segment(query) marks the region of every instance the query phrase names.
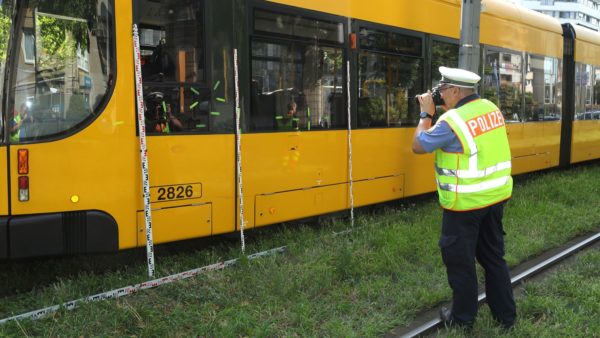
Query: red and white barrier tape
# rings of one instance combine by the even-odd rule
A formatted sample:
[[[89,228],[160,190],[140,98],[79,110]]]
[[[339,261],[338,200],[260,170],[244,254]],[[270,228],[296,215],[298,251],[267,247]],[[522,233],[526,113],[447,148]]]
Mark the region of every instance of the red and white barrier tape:
[[[144,210],[146,234],[146,245],[148,273],[149,277],[153,277],[155,273],[154,252],[152,228],[151,203],[150,195],[149,172],[147,148],[146,135],[143,92],[141,65],[141,54],[140,49],[138,27],[134,23],[133,28],[134,56],[136,84],[136,97],[137,103],[138,125],[140,147],[141,165],[143,190]]]
[[[191,270],[165,277],[129,286],[67,302],[61,304],[33,311],[0,320],[0,325],[4,324],[10,321],[17,321],[25,319],[30,319],[35,320],[40,319],[58,311],[61,309],[72,310],[76,308],[82,304],[112,299],[116,299],[136,293],[143,290],[155,288],[159,286],[190,278],[206,272],[224,269],[235,264],[240,259],[234,259]],[[283,252],[287,249],[283,246],[251,255],[246,257],[251,260]]]

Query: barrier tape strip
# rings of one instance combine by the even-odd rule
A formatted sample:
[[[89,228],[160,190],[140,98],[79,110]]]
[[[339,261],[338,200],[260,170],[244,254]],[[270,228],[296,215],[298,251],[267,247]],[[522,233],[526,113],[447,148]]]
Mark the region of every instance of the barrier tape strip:
[[[353,167],[352,128],[351,107],[350,72],[350,61],[347,61],[347,95],[348,117],[348,142],[349,164],[349,181],[350,185],[349,189],[350,201],[351,222],[351,226],[353,229],[355,223],[354,210],[354,205],[353,182]]]
[[[4,324],[10,321],[17,321],[25,319],[30,319],[35,320],[43,318],[62,309],[70,310],[74,310],[82,304],[106,300],[115,299],[134,294],[140,291],[154,288],[193,277],[211,271],[222,270],[235,264],[239,261],[239,258],[217,263],[203,267],[190,270],[169,276],[144,282],[105,292],[71,301],[18,315],[0,320],[0,325]],[[271,255],[286,252],[287,246],[280,247],[264,251],[247,256],[247,259],[252,260]]]
[[[130,295],[144,290],[151,289],[164,285],[194,277],[203,273],[213,271],[222,270],[237,263],[238,259],[234,259],[225,261],[175,274],[161,278],[97,294],[71,301],[37,310],[32,311],[4,319],[0,319],[0,326],[11,321],[17,321],[27,319],[37,320],[45,317],[62,309],[73,310],[80,306],[83,303],[90,303],[105,300],[115,299]],[[287,251],[287,246],[283,246],[267,250],[247,256],[247,260],[253,260]],[[338,233],[333,233],[333,236],[352,234],[353,229],[348,229]],[[384,222],[374,224],[380,225]]]
[[[146,234],[146,246],[148,273],[149,277],[153,277],[155,273],[154,251],[152,227],[151,202],[150,195],[149,172],[146,133],[143,94],[141,63],[141,55],[138,28],[134,23],[133,28],[134,58],[136,83],[136,97],[137,103],[138,125],[140,148],[141,164],[143,191],[144,211]]]
[[[241,116],[240,101],[239,80],[238,57],[238,50],[234,48],[234,66],[235,88],[235,105],[236,127],[236,147],[238,188],[239,202],[239,211],[240,231],[241,247],[242,253],[245,253],[245,239],[244,232],[245,228],[244,209],[243,187],[242,174],[242,163],[241,140]]]

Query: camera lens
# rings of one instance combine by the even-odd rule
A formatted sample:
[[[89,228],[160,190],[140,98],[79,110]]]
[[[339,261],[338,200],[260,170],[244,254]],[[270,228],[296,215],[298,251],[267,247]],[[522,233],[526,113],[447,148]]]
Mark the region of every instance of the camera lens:
[[[437,87],[433,89],[432,94],[433,101],[436,106],[444,105],[445,102],[441,96],[441,93]]]

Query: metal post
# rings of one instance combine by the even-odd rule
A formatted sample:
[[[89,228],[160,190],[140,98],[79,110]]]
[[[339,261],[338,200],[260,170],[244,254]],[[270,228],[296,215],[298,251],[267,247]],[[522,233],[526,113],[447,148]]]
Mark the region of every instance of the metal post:
[[[461,30],[459,56],[459,68],[472,71],[479,74],[480,48],[479,38],[480,24],[481,0],[463,0],[461,15]]]

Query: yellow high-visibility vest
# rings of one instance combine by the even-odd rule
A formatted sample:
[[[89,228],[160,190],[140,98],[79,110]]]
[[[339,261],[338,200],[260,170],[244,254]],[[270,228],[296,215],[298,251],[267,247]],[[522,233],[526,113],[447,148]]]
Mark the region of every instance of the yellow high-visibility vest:
[[[437,148],[435,155],[435,165],[437,185],[440,203],[443,208],[456,211],[464,211],[478,209],[498,203],[511,197],[513,183],[511,175],[511,154],[504,119],[502,114],[496,105],[486,99],[476,99],[456,109],[449,110],[440,117],[439,121],[446,121],[457,136],[463,147],[463,153],[449,153]]]
[[[21,134],[22,133],[21,129],[22,127],[13,132],[11,132],[9,138],[11,143],[19,143]],[[16,125],[18,125],[21,121],[22,120],[20,115],[16,115],[13,119],[12,123],[13,123]]]

